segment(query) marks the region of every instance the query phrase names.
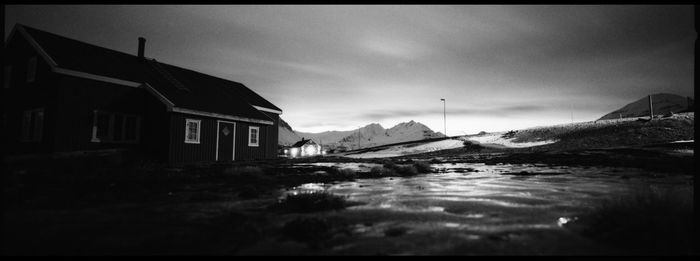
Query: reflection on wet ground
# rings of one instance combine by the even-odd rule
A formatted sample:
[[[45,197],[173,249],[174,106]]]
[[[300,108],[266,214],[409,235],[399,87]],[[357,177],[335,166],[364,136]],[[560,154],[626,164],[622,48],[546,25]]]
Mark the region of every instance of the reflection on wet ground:
[[[346,163],[338,162],[318,162],[316,163],[307,163],[293,164],[296,168],[311,167],[335,167],[341,169],[350,169],[355,171],[359,171],[366,172],[371,170],[371,168],[378,166],[382,166],[382,164],[372,163],[362,163],[344,162]]]
[[[570,167],[524,164],[520,165],[501,164],[495,165],[454,163],[431,164],[439,172],[406,178],[398,177],[366,179],[328,184],[312,183],[285,190],[284,193],[302,193],[326,191],[334,194],[347,196],[348,200],[364,203],[341,211],[343,217],[355,223],[353,230],[353,238],[340,243],[330,251],[334,253],[357,253],[418,254],[480,253],[485,254],[530,254],[534,253],[555,254],[595,254],[605,249],[567,230],[564,225],[577,219],[577,215],[584,213],[603,200],[634,190],[638,185],[670,186],[692,183],[692,176],[671,176],[659,179],[659,173],[644,173],[640,170],[628,168],[586,167]],[[371,164],[343,163],[323,163],[330,166],[353,168],[371,168]]]

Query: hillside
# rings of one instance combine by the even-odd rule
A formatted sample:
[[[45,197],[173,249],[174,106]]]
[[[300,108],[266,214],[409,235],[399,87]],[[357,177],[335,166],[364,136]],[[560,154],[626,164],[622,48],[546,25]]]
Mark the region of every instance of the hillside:
[[[653,111],[655,115],[664,115],[670,112],[676,113],[687,110],[694,102],[692,98],[679,96],[680,95],[662,93],[652,95]],[[597,120],[603,120],[624,118],[633,117],[641,117],[649,115],[649,110],[648,97],[644,97],[636,101],[626,105],[619,109],[605,115]]]
[[[584,122],[538,127],[502,132],[482,133],[475,135],[467,135],[444,140],[429,140],[407,144],[396,144],[383,146],[358,152],[350,152],[342,155],[352,158],[380,158],[422,154],[426,156],[452,156],[477,152],[488,148],[488,153],[499,152],[543,152],[547,153],[587,149],[624,148],[658,146],[667,146],[661,144],[672,144],[676,147],[687,147],[674,152],[686,155],[693,154],[692,147],[694,143],[694,112],[677,113],[673,116],[657,118],[651,121],[642,119],[630,118]],[[463,146],[469,143],[479,146]]]
[[[610,120],[602,120],[531,128],[504,133],[500,133],[502,137],[514,144],[542,142],[541,146],[535,146],[530,149],[543,150],[563,150],[618,147],[627,146],[636,146],[663,143],[686,140],[694,140],[694,111],[693,112],[679,113],[669,117],[663,117],[650,121],[642,119],[629,118]],[[471,136],[468,140],[475,140]],[[505,146],[513,148],[517,146]]]
[[[438,132],[434,132],[426,126],[418,122],[412,121],[398,124],[388,129],[386,129],[379,124],[375,123],[370,124],[358,129],[347,131],[331,131],[316,133],[294,132],[299,136],[304,138],[311,139],[328,146],[332,148],[339,146],[345,146],[349,149],[356,149],[359,147],[370,147],[394,143],[431,138],[444,137],[442,133]],[[358,141],[358,134],[360,140]]]
[[[288,123],[286,123],[281,117],[280,120],[278,135],[278,144],[281,145],[287,146],[291,145],[295,143],[301,139]]]

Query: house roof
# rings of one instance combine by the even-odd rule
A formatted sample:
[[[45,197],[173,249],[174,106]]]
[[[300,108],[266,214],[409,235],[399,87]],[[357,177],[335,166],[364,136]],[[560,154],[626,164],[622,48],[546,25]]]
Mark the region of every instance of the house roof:
[[[300,147],[309,144],[317,144],[310,139],[302,139],[302,140],[297,142],[290,147]]]
[[[170,102],[172,106],[183,109],[207,112],[217,114],[230,115],[270,123],[271,119],[258,109],[265,109],[282,112],[280,109],[250,89],[243,84],[160,62],[154,59],[144,58],[71,39],[55,34],[18,24],[17,26],[27,33],[30,41],[36,42],[40,51],[46,54],[55,67],[85,73],[148,85]]]

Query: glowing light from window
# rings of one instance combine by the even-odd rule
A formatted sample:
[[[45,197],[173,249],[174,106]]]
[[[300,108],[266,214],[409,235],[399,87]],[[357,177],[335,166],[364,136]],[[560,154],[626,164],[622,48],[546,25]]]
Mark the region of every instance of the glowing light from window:
[[[577,218],[576,217],[570,218],[564,217],[560,217],[557,221],[557,225],[561,227],[565,225],[570,222],[577,220]]]
[[[304,150],[305,154],[309,156],[314,155],[318,152],[317,151],[315,146],[307,146]]]

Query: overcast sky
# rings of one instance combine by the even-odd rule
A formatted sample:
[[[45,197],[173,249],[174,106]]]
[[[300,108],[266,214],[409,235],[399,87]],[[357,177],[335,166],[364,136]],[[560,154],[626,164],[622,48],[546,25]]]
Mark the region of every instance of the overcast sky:
[[[6,6],[5,37],[16,23],[22,24],[119,51],[136,54],[138,36],[146,37],[146,57],[242,83],[284,110],[282,117],[296,130],[311,132],[352,129],[376,122],[387,128],[404,121],[414,120],[425,124],[435,131],[443,131],[443,104],[439,99],[446,98],[448,135],[469,134],[483,131],[499,131],[572,122],[594,120],[626,104],[650,94],[663,92],[694,97],[694,10],[691,6],[333,6],[93,6]]]

